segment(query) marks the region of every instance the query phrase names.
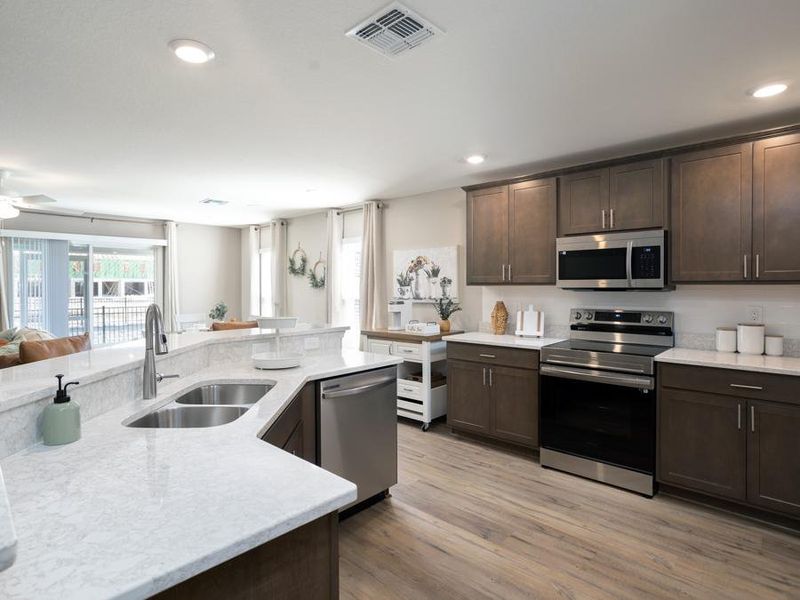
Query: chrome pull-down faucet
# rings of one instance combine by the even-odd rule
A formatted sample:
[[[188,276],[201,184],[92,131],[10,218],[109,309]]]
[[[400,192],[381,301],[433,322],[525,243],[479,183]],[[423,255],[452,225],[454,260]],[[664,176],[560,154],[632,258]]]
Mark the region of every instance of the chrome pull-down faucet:
[[[145,355],[143,373],[143,399],[151,399],[157,396],[157,384],[165,378],[171,378],[178,377],[178,375],[166,375],[156,372],[155,361],[155,355],[164,355],[168,353],[167,339],[164,330],[162,314],[158,305],[154,303],[147,308],[145,322]]]

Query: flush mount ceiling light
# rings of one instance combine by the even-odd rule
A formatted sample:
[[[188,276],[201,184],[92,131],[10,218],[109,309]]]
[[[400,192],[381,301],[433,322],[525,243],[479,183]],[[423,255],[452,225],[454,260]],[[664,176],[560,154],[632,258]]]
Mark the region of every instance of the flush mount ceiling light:
[[[478,165],[484,162],[486,157],[483,155],[477,154],[466,157],[466,162],[472,165]]]
[[[209,62],[215,58],[215,53],[210,47],[198,41],[185,39],[178,39],[170,41],[168,46],[179,59],[185,62],[193,64],[201,64]]]
[[[765,98],[775,96],[784,92],[789,87],[783,83],[772,83],[755,89],[751,94],[754,98]]]

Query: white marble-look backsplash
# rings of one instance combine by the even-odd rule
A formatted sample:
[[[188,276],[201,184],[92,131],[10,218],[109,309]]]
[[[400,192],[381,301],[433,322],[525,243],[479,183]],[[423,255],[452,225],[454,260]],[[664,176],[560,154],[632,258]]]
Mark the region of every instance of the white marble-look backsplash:
[[[707,350],[715,349],[715,328],[722,326],[732,326],[748,320],[750,306],[762,308],[768,335],[784,335],[784,355],[800,357],[800,285],[679,285],[675,290],[665,291],[608,292],[563,290],[552,286],[486,286],[482,288],[482,315],[480,329],[489,331],[489,316],[497,300],[503,300],[509,312],[509,326],[513,334],[516,311],[530,304],[545,312],[545,336],[550,337],[569,337],[569,309],[579,307],[645,309],[675,312],[675,343],[677,347]]]
[[[138,357],[126,365],[124,360],[115,362],[105,375],[88,377],[78,385],[70,388],[70,396],[81,406],[81,420],[85,421],[142,396],[142,362],[144,350],[139,349],[130,355]],[[209,344],[194,344],[156,358],[157,371],[166,374],[175,374],[186,377],[214,365],[246,362],[254,352],[274,351],[275,338],[239,339],[232,333]],[[2,399],[7,403],[0,412],[0,459],[15,453],[41,441],[41,421],[43,410],[53,399],[53,390],[41,391],[31,397],[25,397],[18,402],[10,395]],[[344,330],[338,329],[330,331],[311,330],[304,334],[300,332],[281,338],[281,350],[289,352],[300,352],[306,355],[317,355],[339,353]],[[22,370],[32,373],[34,365],[37,373],[36,381],[66,370],[62,361],[57,359],[23,366]],[[91,352],[100,353],[89,362],[100,365],[102,353],[118,354],[119,348],[102,348]],[[179,380],[164,380],[159,389],[181,384]],[[16,381],[14,388],[24,392],[24,384]],[[65,382],[76,378],[68,375]],[[4,373],[9,380],[11,373]],[[307,345],[315,346],[308,350]]]

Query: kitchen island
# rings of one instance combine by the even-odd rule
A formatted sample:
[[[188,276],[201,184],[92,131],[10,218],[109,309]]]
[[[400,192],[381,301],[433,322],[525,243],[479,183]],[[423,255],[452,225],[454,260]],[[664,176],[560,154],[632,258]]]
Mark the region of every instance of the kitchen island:
[[[18,540],[16,564],[0,574],[0,597],[9,599],[148,598],[334,512],[356,499],[356,485],[262,441],[261,437],[307,382],[398,364],[401,359],[352,351],[305,357],[302,367],[281,371],[257,371],[246,361],[209,366],[160,388],[157,399],[129,401],[83,423],[83,438],[71,445],[52,447],[36,444],[1,461]],[[206,383],[274,383],[270,391],[237,420],[222,426],[193,429],[147,429],[126,427],[122,423],[172,401],[188,389]]]

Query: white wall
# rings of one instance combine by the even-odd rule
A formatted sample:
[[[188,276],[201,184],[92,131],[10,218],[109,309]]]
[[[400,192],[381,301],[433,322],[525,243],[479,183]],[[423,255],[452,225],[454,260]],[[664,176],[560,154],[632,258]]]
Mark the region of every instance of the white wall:
[[[241,230],[237,228],[199,225],[180,223],[178,229],[179,297],[181,314],[191,314],[200,313],[207,315],[212,306],[221,300],[229,306],[228,318],[232,317],[241,318]]]
[[[308,269],[312,268],[314,264],[320,257],[320,253],[325,254],[326,248],[326,214],[321,212],[295,218],[288,220],[287,241],[288,247],[287,251],[289,258],[300,244],[308,256]],[[288,314],[298,317],[301,321],[316,324],[324,324],[326,319],[325,298],[325,289],[312,289],[307,278],[289,274],[287,286],[288,306]]]

